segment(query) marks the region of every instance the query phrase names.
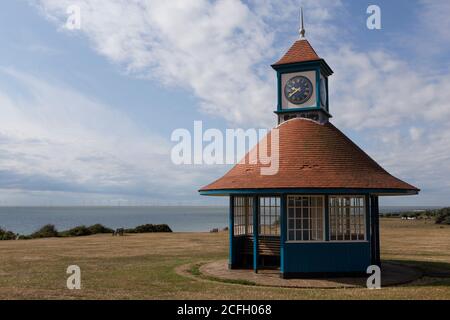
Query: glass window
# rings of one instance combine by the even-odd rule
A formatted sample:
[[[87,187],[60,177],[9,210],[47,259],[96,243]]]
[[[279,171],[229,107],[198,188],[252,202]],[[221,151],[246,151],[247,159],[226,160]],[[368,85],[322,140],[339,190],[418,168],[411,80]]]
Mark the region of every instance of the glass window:
[[[366,213],[365,202],[365,196],[333,196],[329,198],[330,238],[331,241],[358,241],[365,240]]]
[[[322,196],[288,196],[288,241],[324,241],[324,201]]]
[[[260,197],[259,216],[259,235],[264,236],[280,236],[280,198],[276,197]]]
[[[235,197],[234,200],[234,236],[245,235],[253,235],[253,197]]]

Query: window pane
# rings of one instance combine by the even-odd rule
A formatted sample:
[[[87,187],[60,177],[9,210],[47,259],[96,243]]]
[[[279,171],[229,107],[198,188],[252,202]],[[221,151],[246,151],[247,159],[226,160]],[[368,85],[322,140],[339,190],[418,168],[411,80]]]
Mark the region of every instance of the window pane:
[[[293,219],[289,219],[288,226],[288,228],[293,230],[294,228],[295,230],[295,220]]]
[[[296,209],[292,208],[289,208],[288,211],[288,217],[290,218],[294,218],[294,210]]]
[[[295,229],[300,229],[302,228],[301,223],[301,219],[295,219]]]
[[[295,240],[294,231],[289,231],[288,235],[289,234],[288,240]]]

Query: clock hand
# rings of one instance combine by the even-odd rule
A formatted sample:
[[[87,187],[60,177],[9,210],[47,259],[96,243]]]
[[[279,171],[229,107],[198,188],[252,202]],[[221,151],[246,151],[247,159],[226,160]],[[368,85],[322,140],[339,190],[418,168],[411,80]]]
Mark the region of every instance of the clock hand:
[[[300,91],[301,88],[299,87],[300,88],[296,88],[289,94],[289,98],[293,96],[293,95],[299,91]]]

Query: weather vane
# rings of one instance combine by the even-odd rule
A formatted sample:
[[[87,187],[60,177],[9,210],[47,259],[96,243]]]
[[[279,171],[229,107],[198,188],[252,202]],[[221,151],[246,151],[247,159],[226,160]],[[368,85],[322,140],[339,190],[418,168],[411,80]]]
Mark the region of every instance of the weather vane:
[[[306,32],[304,26],[303,8],[304,7],[301,7],[301,29],[299,30],[300,36],[301,38],[305,38],[305,34]]]

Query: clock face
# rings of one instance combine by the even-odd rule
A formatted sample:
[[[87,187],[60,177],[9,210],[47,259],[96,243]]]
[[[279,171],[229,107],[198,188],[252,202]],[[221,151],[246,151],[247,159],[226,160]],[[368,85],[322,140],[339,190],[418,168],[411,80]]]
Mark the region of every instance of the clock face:
[[[321,105],[325,107],[327,103],[327,97],[326,86],[325,79],[323,78],[321,78],[320,85],[320,93]]]
[[[284,89],[284,93],[287,100],[294,104],[302,104],[309,100],[312,95],[313,91],[313,86],[310,80],[303,76],[296,76],[287,81]]]

